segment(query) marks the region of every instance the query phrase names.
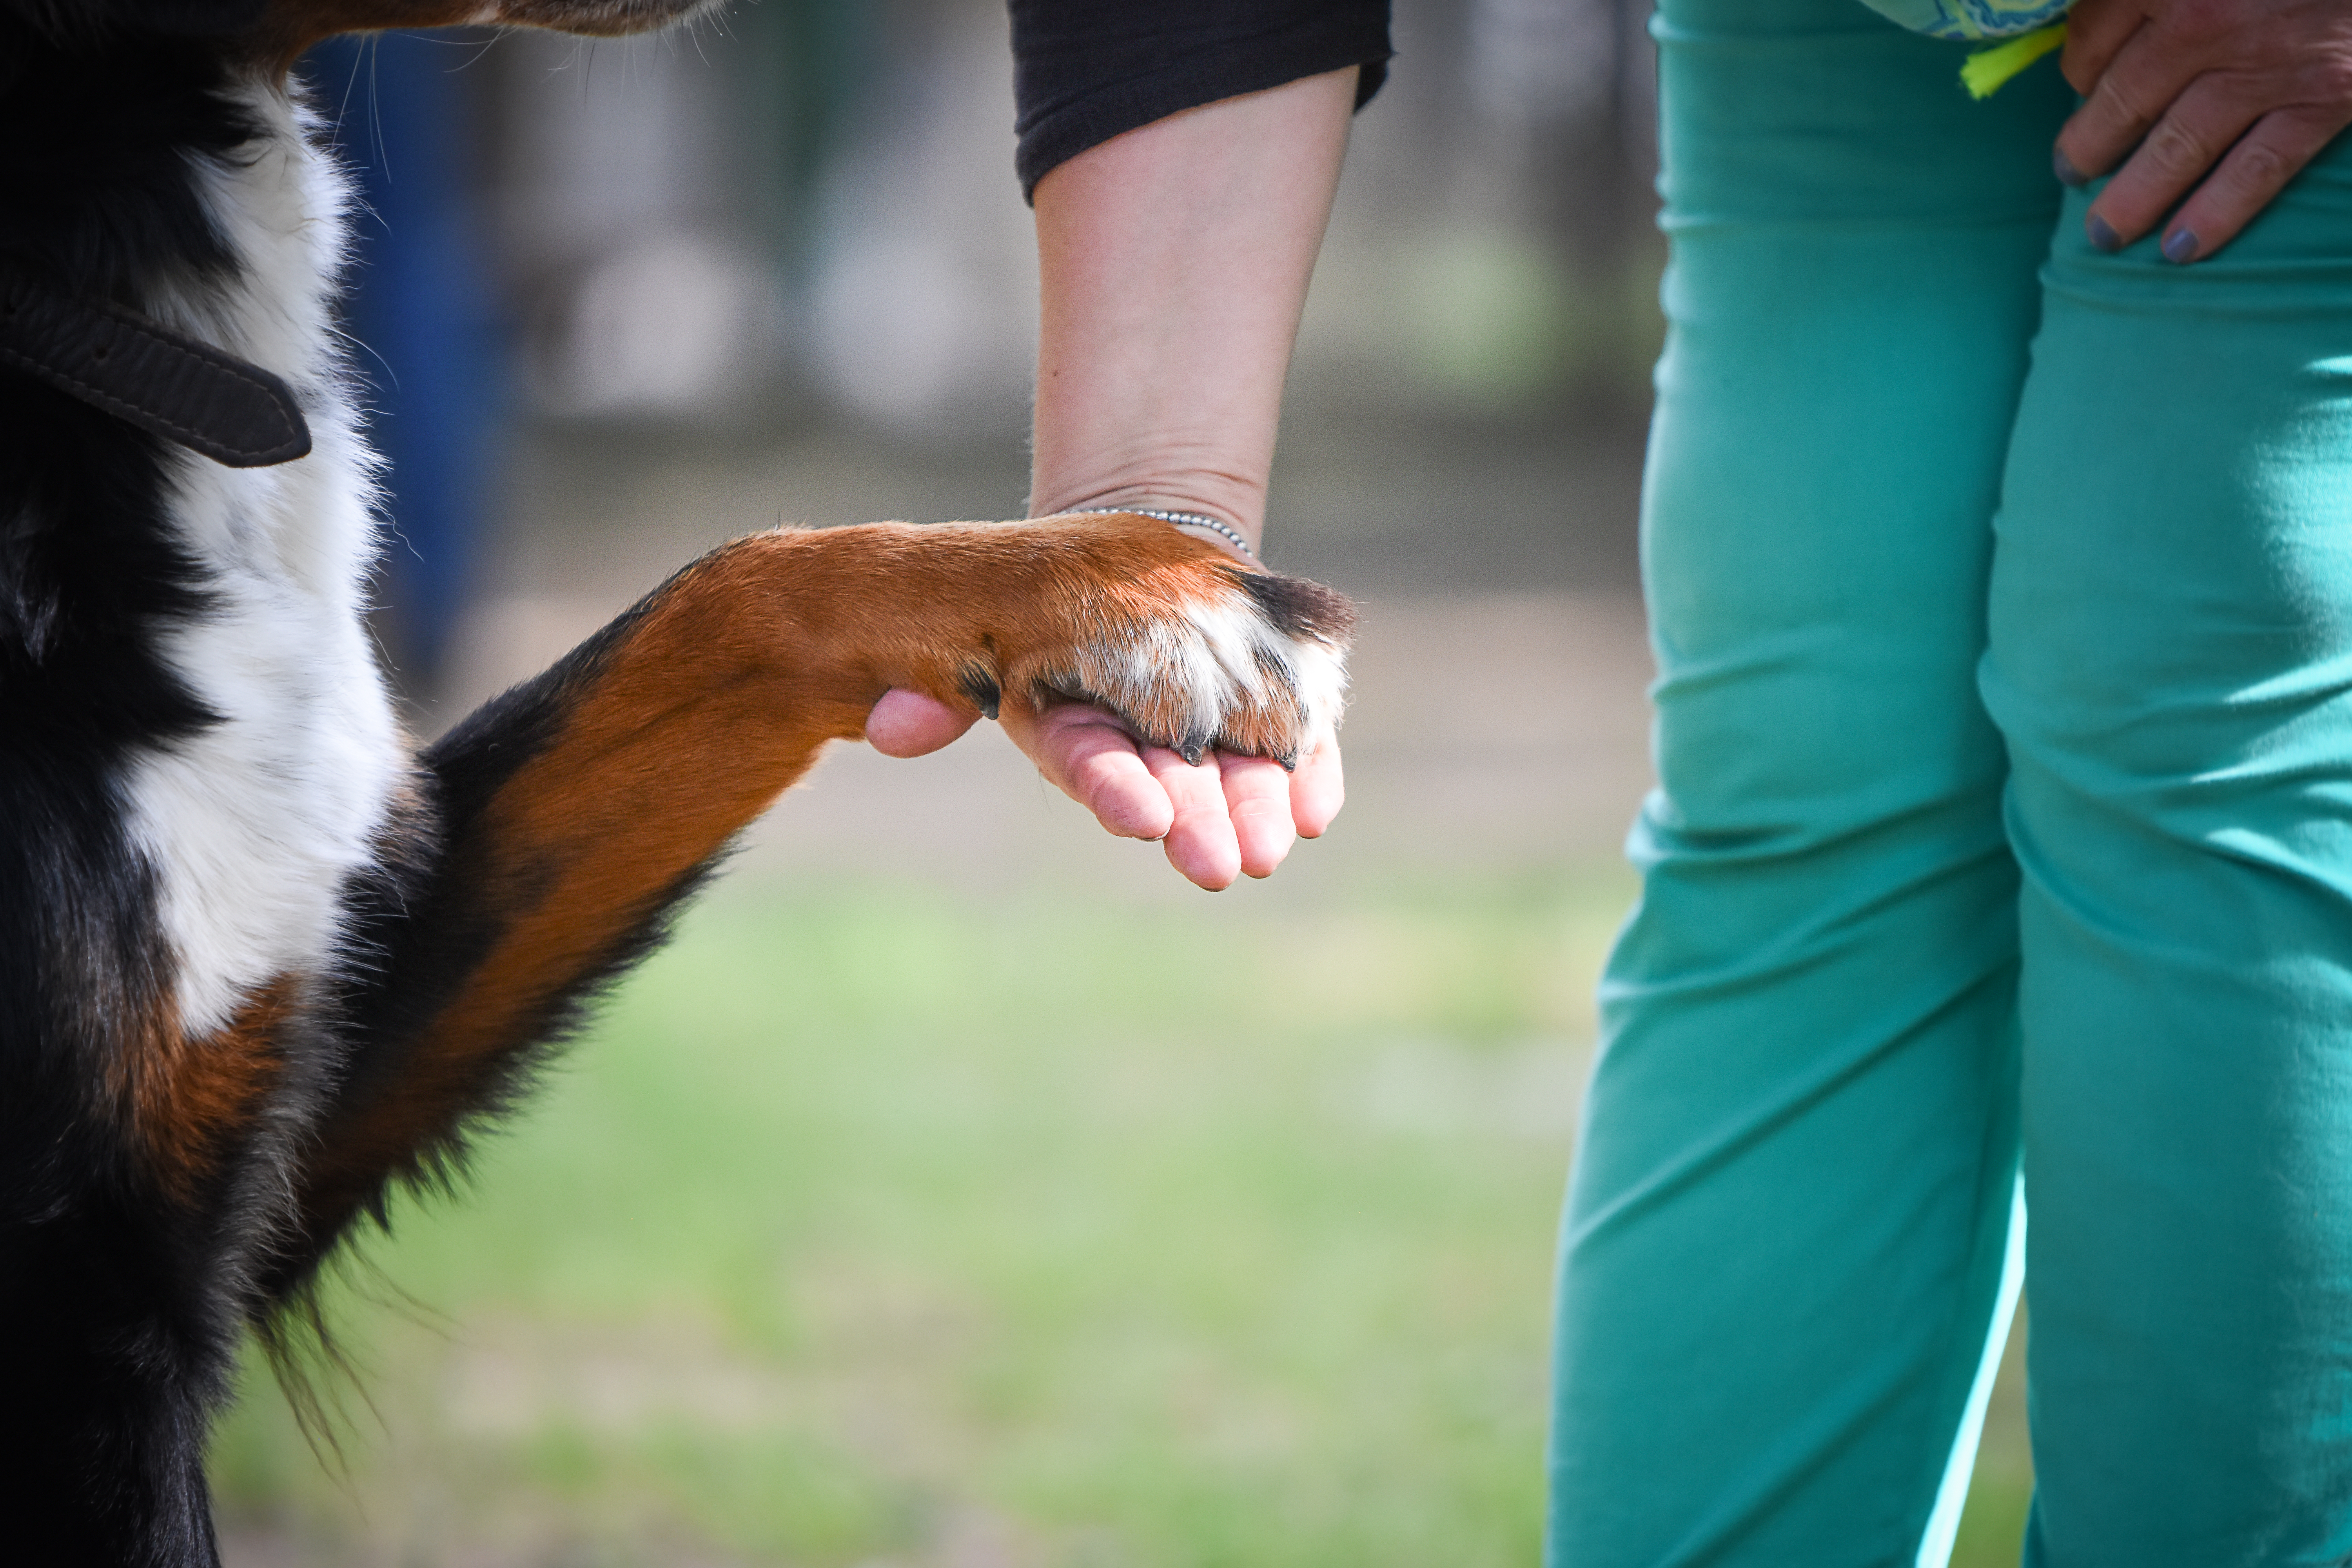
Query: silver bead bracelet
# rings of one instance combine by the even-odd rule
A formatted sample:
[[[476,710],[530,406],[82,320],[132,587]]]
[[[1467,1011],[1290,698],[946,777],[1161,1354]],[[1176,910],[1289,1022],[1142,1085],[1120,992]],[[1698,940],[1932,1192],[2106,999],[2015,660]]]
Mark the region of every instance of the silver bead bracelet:
[[[1247,540],[1238,531],[1218,519],[1200,513],[1128,507],[1096,507],[1072,510],[1076,515],[1139,515],[1179,525],[1202,529],[1213,532],[1229,542],[1253,563],[1257,559]]]

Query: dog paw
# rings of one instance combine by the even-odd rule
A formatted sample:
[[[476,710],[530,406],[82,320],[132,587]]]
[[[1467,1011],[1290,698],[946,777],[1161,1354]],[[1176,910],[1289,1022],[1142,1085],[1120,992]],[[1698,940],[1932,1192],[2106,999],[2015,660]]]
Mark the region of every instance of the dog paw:
[[[1343,595],[1311,581],[1244,566],[1222,552],[1154,520],[1088,517],[1081,537],[1108,545],[1100,578],[1068,584],[1074,595],[1065,613],[1072,634],[1059,646],[1045,646],[1003,669],[1006,690],[1024,693],[1034,707],[1068,700],[1098,704],[1118,714],[1138,737],[1199,763],[1211,749],[1274,759],[1288,769],[1336,729],[1345,705],[1347,653],[1354,621],[1354,608]]]

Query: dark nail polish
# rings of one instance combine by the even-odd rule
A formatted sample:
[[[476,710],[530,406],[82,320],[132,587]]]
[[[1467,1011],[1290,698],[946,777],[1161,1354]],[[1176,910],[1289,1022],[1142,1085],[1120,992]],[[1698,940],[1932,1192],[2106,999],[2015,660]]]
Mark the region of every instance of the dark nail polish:
[[[2124,241],[2115,229],[2099,215],[2093,213],[2086,219],[2086,232],[2090,243],[2103,252],[2113,253],[2123,248]]]
[[[2074,165],[2063,149],[2054,149],[2053,157],[2053,168],[2056,178],[2063,184],[2070,187],[2079,187],[2088,183],[2089,176],[2085,175]]]
[[[2198,254],[2200,243],[2194,232],[2185,227],[2174,229],[2162,243],[2161,251],[2167,260],[2178,264],[2185,264],[2194,259]]]

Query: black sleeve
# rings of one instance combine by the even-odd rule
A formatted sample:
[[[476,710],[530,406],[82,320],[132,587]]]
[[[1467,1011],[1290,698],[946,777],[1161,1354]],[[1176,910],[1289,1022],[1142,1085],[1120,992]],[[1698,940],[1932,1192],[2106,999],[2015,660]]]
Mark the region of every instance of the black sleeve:
[[[1060,162],[1120,133],[1189,108],[1353,65],[1360,67],[1356,107],[1365,104],[1384,81],[1389,47],[1389,0],[1009,0],[1015,60],[1016,166],[1025,195]]]

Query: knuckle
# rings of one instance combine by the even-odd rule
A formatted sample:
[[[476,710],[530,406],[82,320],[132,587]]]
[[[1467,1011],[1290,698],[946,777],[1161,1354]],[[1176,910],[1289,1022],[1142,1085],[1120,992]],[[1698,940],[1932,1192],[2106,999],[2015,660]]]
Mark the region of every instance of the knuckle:
[[[2352,118],[2352,37],[2343,41],[2328,40],[2315,47],[2282,47],[2275,58],[2231,74],[2231,98],[2251,113],[2290,119],[2306,127],[2315,150]]]
[[[2144,142],[2141,153],[2155,171],[2170,176],[2188,177],[2201,172],[2212,163],[2216,153],[2210,140],[2193,127],[2168,117],[2155,127]]]
[[[2352,42],[2336,39],[2325,47],[2302,56],[2300,63],[2305,89],[2297,95],[2313,103],[2337,109],[2352,100]]]
[[[2092,96],[2092,109],[2101,121],[2128,128],[2135,134],[2147,124],[2153,116],[2143,109],[2135,93],[2116,79],[2116,74],[2112,69],[2100,79]]]
[[[2228,0],[2178,0],[2167,15],[2167,31],[2176,35],[2185,41],[2204,42],[2228,35],[2239,26],[2242,19],[2232,14],[2236,7]]]
[[[2267,192],[2284,185],[2295,167],[2284,150],[2265,139],[2250,138],[2240,145],[2224,173],[2229,184],[2244,191]]]

